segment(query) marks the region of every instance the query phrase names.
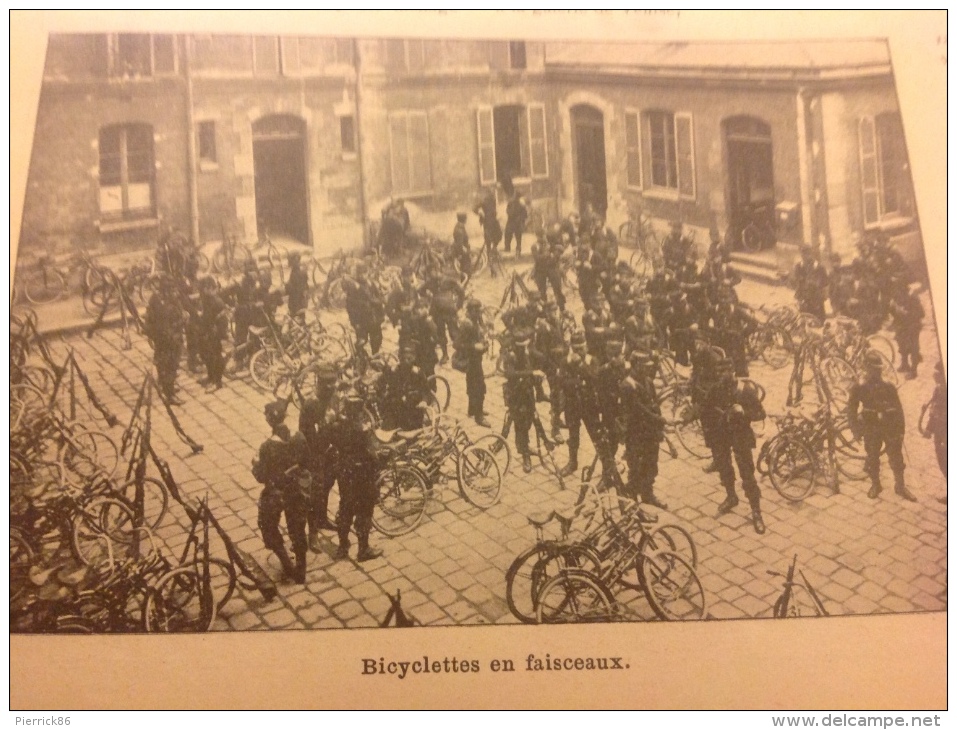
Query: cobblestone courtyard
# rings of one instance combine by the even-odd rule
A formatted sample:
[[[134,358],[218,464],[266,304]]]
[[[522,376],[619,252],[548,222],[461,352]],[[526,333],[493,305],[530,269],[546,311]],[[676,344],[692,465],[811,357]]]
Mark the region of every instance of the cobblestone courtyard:
[[[917,415],[933,389],[932,372],[939,353],[932,317],[926,318],[921,342],[925,360],[916,381],[903,381],[900,390],[908,426],[905,447],[908,485],[919,501],[908,503],[894,495],[886,462],[882,466],[885,489],[879,500],[867,499],[867,482],[843,481],[839,495],[821,487],[801,504],[785,502],[766,479],[760,480],[767,533],[759,537],[752,528],[745,501],[730,515],[716,519],[716,507],[724,496],[716,475],[702,473],[704,462],[680,450],[677,460],[662,453],[656,493],[671,509],[661,518],[687,527],[699,548],[699,574],[707,593],[709,615],[715,619],[768,617],[782,583],[766,571],[784,572],[795,553],[808,579],[819,591],[830,613],[844,615],[946,610],[946,506],[937,501],[947,490],[935,461],[932,444],[917,433]],[[335,534],[324,532],[324,553],[311,554],[306,586],[279,582],[279,597],[266,604],[258,593],[238,591],[217,618],[217,630],[367,627],[378,625],[389,609],[389,595],[401,590],[403,608],[425,625],[515,624],[505,602],[505,572],[516,555],[534,542],[535,533],[526,516],[574,501],[578,489],[561,490],[540,464],[527,476],[513,460],[498,504],[484,512],[462,500],[454,483],[437,486],[423,523],[412,533],[392,540],[373,532],[373,546],[383,550],[384,557],[369,562],[333,561]],[[210,394],[195,382],[200,376],[180,370],[179,380],[184,405],[175,410],[186,432],[205,447],[197,456],[175,436],[165,417],[154,412],[154,439],[186,496],[198,499],[208,494],[211,508],[236,543],[254,556],[277,578],[279,565],[263,546],[257,528],[257,500],[261,488],[250,473],[250,462],[268,431],[261,412],[269,397],[247,380],[227,380],[224,389]],[[105,329],[90,338],[76,333],[51,340],[52,349],[62,358],[71,346],[96,392],[124,424],[128,419],[152,357],[145,338],[133,333],[133,349],[125,350],[120,329]],[[790,368],[775,371],[758,362],[751,375],[766,387],[768,414],[783,413]],[[742,299],[752,304],[790,300],[790,291],[746,281],[738,287]],[[486,407],[495,430],[503,420],[502,378],[488,374]],[[464,375],[444,366],[437,371],[452,383],[451,414],[465,419]],[[180,506],[173,504],[161,535],[173,550],[186,536],[178,524],[189,526]],[[504,282],[485,273],[477,281],[475,296],[498,305]],[[645,599],[637,596],[627,607],[637,621],[654,616]],[[593,453],[583,429],[581,465],[588,465]],[[475,438],[484,431],[470,420],[462,420],[467,431]],[[386,325],[386,348],[393,349],[397,333]],[[291,409],[287,423],[294,426],[299,414]],[[111,432],[117,441],[122,425]],[[557,451],[564,464],[566,448]]]

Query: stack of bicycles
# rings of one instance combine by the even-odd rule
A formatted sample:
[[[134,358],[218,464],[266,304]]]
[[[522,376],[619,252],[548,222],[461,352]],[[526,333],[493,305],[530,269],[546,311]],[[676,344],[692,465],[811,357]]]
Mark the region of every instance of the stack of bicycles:
[[[620,496],[612,488],[602,491],[591,485],[591,472],[586,468],[580,498],[574,507],[564,512],[554,511],[528,519],[537,532],[537,543],[516,557],[506,574],[506,598],[511,613],[522,623],[582,623],[645,620],[656,616],[663,620],[693,620],[707,617],[707,598],[697,573],[697,549],[690,534],[678,524],[655,524],[638,503]],[[545,527],[557,522],[560,535],[554,539],[544,538]]]

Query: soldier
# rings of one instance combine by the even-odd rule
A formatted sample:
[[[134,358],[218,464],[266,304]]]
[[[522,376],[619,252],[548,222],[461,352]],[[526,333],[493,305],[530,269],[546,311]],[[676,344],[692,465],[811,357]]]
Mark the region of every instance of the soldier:
[[[207,382],[213,391],[221,389],[225,365],[222,347],[222,341],[227,332],[227,325],[225,305],[215,291],[215,282],[207,277],[200,282],[200,298],[201,312],[199,318],[199,344],[201,356],[207,368]]]
[[[379,497],[377,479],[380,466],[380,460],[372,427],[364,418],[362,398],[351,396],[345,399],[343,414],[333,427],[332,440],[336,454],[336,473],[340,495],[340,505],[336,520],[339,542],[335,560],[348,559],[350,542],[349,535],[354,522],[359,547],[357,561],[363,562],[380,557],[383,552],[370,547],[369,540],[372,524],[372,515]]]
[[[640,352],[649,354],[658,348],[658,333],[650,311],[649,300],[645,297],[639,296],[633,303],[633,308],[632,312],[625,321],[623,328],[628,352]]]
[[[472,211],[479,216],[479,221],[483,228],[484,238],[484,245],[490,250],[497,247],[503,236],[501,226],[497,216],[497,209],[495,187],[490,187],[485,192],[482,198],[476,205]]]
[[[589,241],[583,240],[578,249],[576,267],[580,294],[582,302],[588,304],[600,291],[600,271],[595,259],[595,254]]]
[[[927,417],[926,426],[919,431],[924,438],[933,438],[935,451],[939,468],[946,481],[947,475],[947,390],[945,376],[942,363],[938,361],[934,371],[935,388],[930,400],[922,407],[919,422],[923,424],[925,413]],[[943,504],[947,503],[946,494],[937,500]]]
[[[466,228],[467,214],[464,212],[457,212],[457,221],[453,231],[453,241],[450,251],[450,255],[453,261],[457,263],[459,271],[470,279],[472,272],[472,265],[468,234]]]
[[[876,499],[882,490],[879,473],[881,451],[885,449],[895,481],[895,492],[907,501],[917,501],[904,484],[904,463],[902,451],[905,426],[903,410],[896,388],[882,379],[882,360],[877,352],[868,352],[864,357],[865,374],[863,382],[854,384],[850,389],[847,406],[848,421],[856,440],[863,437],[865,452],[865,470],[871,481],[871,487],[868,493],[869,498]]]
[[[445,365],[448,361],[448,342],[456,340],[458,312],[464,298],[464,290],[456,277],[449,271],[445,271],[428,284],[434,291],[431,309],[431,314],[436,330],[437,341],[442,353],[441,364]]]
[[[920,334],[924,311],[919,298],[910,288],[899,289],[896,297],[891,301],[889,307],[893,320],[893,327],[901,360],[898,370],[906,374],[907,380],[916,378],[918,365],[922,360],[920,353]]]
[[[734,363],[735,375],[739,377],[749,377],[749,367],[747,355],[747,344],[749,337],[758,329],[758,324],[754,317],[741,305],[736,305],[730,301],[725,300],[718,303],[713,314],[714,328],[718,338],[717,344],[722,347]]]
[[[300,411],[299,428],[306,441],[306,454],[305,465],[312,475],[312,483],[308,500],[307,521],[309,532],[309,547],[315,553],[321,552],[319,530],[335,530],[336,526],[328,517],[328,498],[336,479],[336,468],[332,446],[332,434],[335,417],[335,397],[337,373],[333,365],[322,365],[317,369],[315,397],[305,400]]]
[[[619,398],[620,384],[627,372],[627,366],[623,352],[623,341],[619,334],[610,334],[605,342],[604,362],[598,367],[596,379],[598,398],[598,406],[603,434],[607,445],[607,456],[613,459],[623,436],[623,428]]]
[[[425,375],[416,365],[416,352],[410,347],[403,347],[400,353],[400,361],[395,367],[384,372],[377,383],[377,394],[381,409],[383,428],[390,429],[396,428],[408,431],[422,428],[425,414],[421,406],[427,401],[431,391],[429,383]]]
[[[517,331],[511,350],[504,357],[503,368],[506,380],[503,390],[505,404],[511,416],[513,424],[516,450],[522,457],[524,473],[530,473],[532,469],[529,434],[535,418],[536,392],[536,381],[544,377],[544,373],[536,369],[528,349],[531,338],[530,331]]]
[[[507,254],[511,249],[511,242],[514,236],[516,244],[516,256],[520,256],[522,248],[522,239],[528,216],[528,210],[524,200],[516,189],[506,208],[507,217],[504,235],[504,250]]]
[[[584,332],[575,332],[571,338],[571,350],[565,359],[560,374],[566,423],[569,431],[568,443],[569,461],[561,473],[563,477],[573,475],[578,469],[578,454],[580,443],[580,428],[583,422],[597,452],[601,455],[607,453],[598,410],[597,377],[597,365],[588,353]]]
[[[668,506],[656,497],[653,490],[658,471],[660,444],[664,437],[664,420],[661,413],[653,380],[657,365],[654,360],[643,353],[635,352],[631,358],[631,369],[620,384],[620,398],[624,429],[625,460],[628,466],[628,478],[623,495],[664,510]]]
[[[676,219],[671,222],[671,232],[662,243],[662,252],[664,267],[669,270],[676,271],[682,266],[686,259],[689,251],[693,245],[691,241],[684,235],[683,228],[683,224],[680,220]]]
[[[144,331],[154,350],[154,360],[159,388],[164,401],[171,405],[182,405],[182,401],[176,397],[176,377],[183,346],[185,317],[174,282],[169,276],[165,276],[160,280],[159,290],[150,298],[145,315]]]
[[[289,314],[303,320],[308,301],[308,278],[306,272],[300,267],[301,259],[300,254],[296,252],[291,252],[288,257],[289,269],[289,276],[285,288],[288,299],[288,310]]]
[[[460,353],[465,362],[466,388],[469,403],[468,408],[468,416],[473,418],[477,424],[486,428],[490,427],[484,411],[484,401],[486,388],[482,362],[487,348],[482,326],[482,306],[480,301],[473,299],[468,302],[466,309],[466,318],[459,328],[458,337],[455,344],[456,353]]]
[[[551,438],[557,443],[564,443],[561,431],[561,415],[562,409],[561,400],[562,390],[558,381],[558,371],[565,357],[565,349],[562,317],[556,302],[548,302],[545,307],[544,316],[537,320],[530,350],[533,366],[544,373],[549,387],[549,398],[551,410]]]
[[[691,363],[692,369],[690,380],[691,392],[691,402],[698,412],[705,444],[712,452],[712,462],[703,468],[704,473],[714,472],[717,467],[713,444],[713,433],[722,427],[715,413],[704,408],[707,397],[715,381],[717,373],[717,366],[722,357],[720,353],[709,344],[702,331],[695,324],[691,329],[694,345],[694,355]]]
[[[828,290],[828,278],[826,270],[817,260],[811,246],[805,244],[801,246],[801,261],[795,265],[792,275],[792,283],[795,289],[795,298],[798,303],[800,311],[813,315],[822,323],[825,318],[824,305]]]
[[[606,310],[605,305],[600,294],[595,294],[587,304],[588,308],[581,319],[589,354],[595,357],[600,357],[604,352],[604,342],[608,326],[611,322],[610,315]]]
[[[717,425],[711,436],[714,457],[721,484],[726,492],[726,499],[718,506],[717,515],[722,516],[732,511],[739,503],[735,488],[735,476],[732,454],[738,467],[743,489],[752,511],[752,521],[755,532],[762,536],[766,530],[761,513],[760,500],[760,489],[755,479],[753,453],[756,442],[751,423],[766,418],[765,410],[753,388],[737,385],[733,373],[733,364],[728,358],[718,361],[715,381],[703,403],[703,411],[712,413]]]
[[[413,308],[413,313],[406,328],[410,328],[409,336],[402,335],[403,347],[414,349],[414,360],[419,367],[423,377],[427,379],[435,375],[435,369],[438,359],[436,352],[436,346],[438,342],[438,335],[436,326],[430,315],[430,304],[430,300],[423,298],[416,302]]]
[[[382,344],[382,323],[384,319],[384,307],[379,290],[367,280],[368,268],[364,262],[359,262],[356,267],[354,276],[346,275],[343,279],[343,287],[346,297],[346,308],[350,323],[355,331],[357,348],[369,343],[373,355],[378,353]]]
[[[287,403],[281,400],[267,404],[264,415],[273,433],[261,446],[257,457],[253,459],[253,475],[264,487],[259,502],[258,522],[265,547],[277,554],[286,577],[303,585],[306,580],[306,556],[308,545],[306,534],[306,496],[302,485],[309,489],[308,473],[301,468],[305,458],[306,441],[301,434],[291,435],[285,422]],[[289,558],[279,526],[283,512],[296,560],[295,565]]]
[[[235,300],[234,317],[234,356],[237,368],[242,369],[247,361],[254,353],[246,347],[249,337],[249,329],[255,323],[256,305],[256,279],[254,271],[247,271],[234,291]]]

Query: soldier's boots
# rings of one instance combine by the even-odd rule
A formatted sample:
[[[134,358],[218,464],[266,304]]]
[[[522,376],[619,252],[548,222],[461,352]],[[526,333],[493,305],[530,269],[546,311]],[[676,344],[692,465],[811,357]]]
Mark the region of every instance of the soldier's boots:
[[[718,506],[717,513],[718,517],[728,514],[738,506],[739,500],[737,496],[729,494],[723,502]]]
[[[284,547],[279,549],[274,551],[278,558],[282,567],[284,576],[285,577],[294,579],[296,575],[296,567]]]
[[[348,559],[349,555],[349,549],[350,545],[348,541],[341,541],[337,550],[334,556],[334,560],[338,561],[341,560]]]
[[[713,473],[717,471],[717,467],[716,463],[712,460],[709,464],[702,468],[703,473]]]
[[[649,505],[661,510],[667,511],[668,507],[667,504],[658,499],[653,493],[650,492],[641,496],[640,500],[642,505]]]
[[[560,474],[562,477],[566,477],[574,475],[578,471],[577,451],[575,452],[570,451],[568,464],[561,470]]]
[[[360,540],[359,549],[357,557],[357,562],[364,562],[378,558],[383,555],[382,551],[369,547],[367,538],[364,540]]]
[[[880,494],[882,490],[882,486],[879,480],[880,479],[872,478],[872,485],[870,489],[866,495],[871,499],[876,499]]]
[[[561,428],[558,414],[553,414],[551,421],[551,438],[554,443],[559,444],[564,444],[564,438],[561,432]]]
[[[531,473],[532,469],[532,463],[530,455],[526,453],[522,455],[523,470],[526,474]]]
[[[766,533],[766,527],[763,521],[760,511],[756,510],[752,514],[752,520],[755,531],[757,534],[762,535]]]
[[[916,497],[904,486],[903,474],[895,474],[895,493],[906,501],[917,502]]]
[[[309,548],[312,552],[317,554],[322,552],[322,547],[320,541],[320,537],[317,531],[310,535],[309,542]]]
[[[296,564],[294,570],[293,579],[297,584],[304,585],[306,581],[307,563],[305,554],[296,556]]]
[[[477,425],[486,428],[491,428],[490,422],[486,419],[484,415],[478,415],[474,417],[474,419]]]

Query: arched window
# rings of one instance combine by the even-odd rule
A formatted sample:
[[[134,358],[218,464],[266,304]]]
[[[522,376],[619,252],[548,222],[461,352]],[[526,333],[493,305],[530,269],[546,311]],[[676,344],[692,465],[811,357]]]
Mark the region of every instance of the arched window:
[[[106,218],[135,218],[152,216],[155,210],[153,129],[150,125],[134,123],[122,125],[114,125],[101,128],[99,135],[99,205],[101,214]]]

